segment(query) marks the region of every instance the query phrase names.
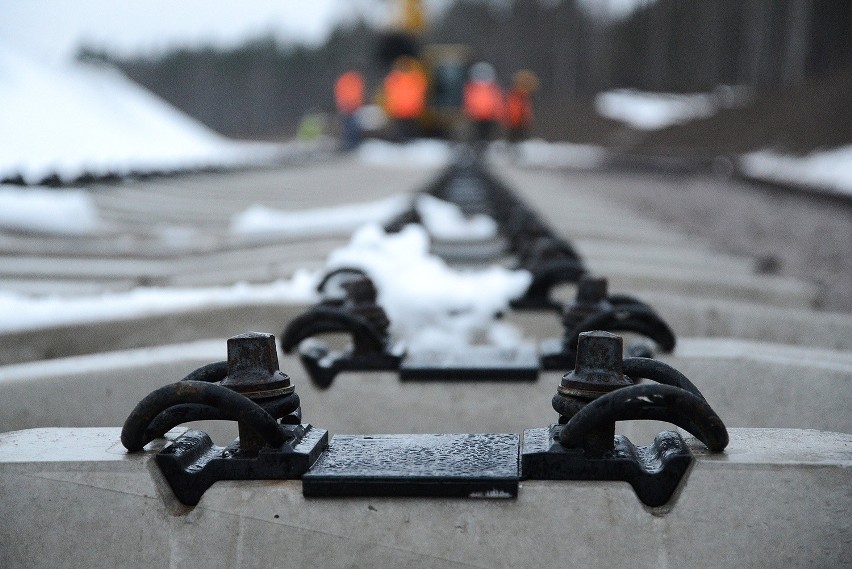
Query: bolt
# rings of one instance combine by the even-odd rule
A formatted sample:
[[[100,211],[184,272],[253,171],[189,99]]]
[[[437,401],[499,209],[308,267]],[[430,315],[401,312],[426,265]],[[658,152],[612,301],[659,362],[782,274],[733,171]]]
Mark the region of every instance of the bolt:
[[[576,303],[585,305],[598,303],[606,300],[608,292],[608,282],[606,278],[599,277],[583,276],[578,283],[576,299]]]
[[[275,401],[271,398],[287,396],[295,391],[288,376],[279,370],[275,339],[273,334],[249,332],[227,339],[228,355],[228,375],[219,384],[254,400]],[[242,423],[238,422],[240,449],[243,453],[256,454],[265,444],[264,440],[253,430]]]
[[[579,335],[575,369],[565,374],[558,389],[559,393],[563,395],[590,400],[613,390],[627,386],[632,385],[632,381],[624,376],[622,371],[623,353],[623,341],[621,337],[605,331],[584,332]]]
[[[576,299],[574,303],[564,308],[562,319],[566,343],[572,338],[578,326],[586,319],[606,309],[606,302],[608,291],[608,282],[606,278],[583,276],[577,283]],[[565,347],[570,350],[570,346]]]
[[[560,423],[565,424],[584,406],[590,401],[607,393],[634,384],[629,378],[623,375],[623,341],[621,337],[605,331],[582,332],[578,339],[575,369],[565,374],[552,401],[553,407],[560,415]],[[591,456],[604,456],[614,448],[615,423],[588,431],[583,445],[584,451]]]
[[[249,332],[228,339],[228,375],[220,384],[253,399],[261,399],[291,393],[294,389],[288,376],[278,369],[279,365],[274,335],[265,333]]]

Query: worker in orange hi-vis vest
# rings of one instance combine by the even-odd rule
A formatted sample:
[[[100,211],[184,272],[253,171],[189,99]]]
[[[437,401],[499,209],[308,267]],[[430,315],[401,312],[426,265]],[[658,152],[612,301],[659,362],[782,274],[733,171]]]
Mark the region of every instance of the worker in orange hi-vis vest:
[[[517,71],[513,78],[513,86],[509,91],[506,98],[506,105],[504,117],[504,122],[509,141],[515,143],[520,142],[525,139],[528,135],[534,119],[531,97],[538,87],[537,77],[530,70]]]
[[[334,87],[334,92],[336,104],[341,117],[341,147],[344,151],[356,148],[360,142],[361,136],[361,130],[358,120],[357,113],[364,103],[364,79],[358,71],[349,71],[342,74],[337,80]]]
[[[393,69],[387,76],[384,82],[384,100],[386,112],[394,124],[398,141],[408,141],[417,134],[417,120],[425,113],[428,87],[428,82],[425,74],[413,58],[406,56],[401,56],[396,62]]]
[[[503,114],[503,96],[502,91],[496,81],[496,73],[494,67],[490,64],[481,62],[472,66],[470,73],[470,79],[465,86],[463,103],[465,114],[473,124],[475,140],[482,142],[486,142],[492,139],[496,128]]]

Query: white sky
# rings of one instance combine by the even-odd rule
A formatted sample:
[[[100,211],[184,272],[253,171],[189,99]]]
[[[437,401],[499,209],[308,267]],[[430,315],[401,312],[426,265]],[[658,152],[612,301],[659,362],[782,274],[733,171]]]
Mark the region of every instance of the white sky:
[[[48,61],[59,62],[73,58],[83,41],[95,47],[104,47],[124,55],[159,51],[175,45],[192,46],[201,44],[234,45],[248,37],[273,32],[281,41],[317,43],[323,41],[334,24],[360,14],[373,21],[387,19],[394,0],[248,0],[236,1],[210,0],[0,0],[0,42]],[[581,0],[591,11],[622,15],[639,3],[653,0]],[[447,4],[450,0],[425,0],[428,7],[433,10]]]
[[[234,44],[249,36],[272,32],[283,41],[320,43],[334,24],[357,13],[375,10],[376,0],[248,0],[229,2],[209,0],[0,0],[0,42],[54,62],[73,58],[80,44],[84,42],[128,53],[157,51],[173,45],[196,45],[201,43]]]

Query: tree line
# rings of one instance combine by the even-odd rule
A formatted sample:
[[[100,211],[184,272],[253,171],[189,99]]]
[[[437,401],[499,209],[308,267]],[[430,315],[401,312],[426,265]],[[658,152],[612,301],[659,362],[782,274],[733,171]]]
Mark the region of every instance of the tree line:
[[[542,85],[536,99],[541,124],[558,125],[575,101],[589,100],[596,92],[618,87],[657,91],[690,92],[709,90],[720,84],[749,85],[768,92],[804,83],[811,78],[852,67],[852,0],[659,0],[646,2],[625,19],[609,20],[586,10],[575,0],[457,0],[432,21],[421,43],[458,43],[468,45],[474,59],[492,62],[505,84],[518,69],[529,68],[537,74]],[[223,134],[237,137],[274,138],[292,134],[302,116],[309,111],[333,111],[332,85],[337,76],[348,69],[360,69],[370,86],[378,86],[388,67],[377,54],[383,33],[360,21],[337,28],[320,46],[286,45],[271,36],[260,37],[233,48],[176,49],[156,56],[116,57],[104,51],[87,47],[80,49],[79,59],[104,61],[119,67],[127,76]],[[547,134],[559,138],[559,129],[551,126]]]

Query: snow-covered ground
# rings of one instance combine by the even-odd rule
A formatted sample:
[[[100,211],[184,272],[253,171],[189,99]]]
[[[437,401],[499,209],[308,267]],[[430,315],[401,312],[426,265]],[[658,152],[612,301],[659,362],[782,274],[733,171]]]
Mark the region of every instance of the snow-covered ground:
[[[605,162],[608,156],[607,150],[603,147],[595,145],[564,142],[548,142],[541,139],[530,139],[519,144],[515,160],[520,166],[533,167],[587,169],[593,169],[601,167]],[[502,154],[512,153],[510,149],[503,149]]]
[[[252,284],[240,283],[227,287],[189,288],[140,288],[127,292],[80,296],[53,296],[41,297],[0,290],[0,332],[10,332],[36,329],[59,325],[88,324],[119,319],[153,316],[172,313],[176,311],[233,306],[256,302],[305,303],[315,302],[318,276],[315,272],[299,271],[290,279],[264,284]]]
[[[741,157],[740,166],[744,173],[752,177],[765,180],[823,189],[852,196],[852,144],[831,150],[815,152],[804,157],[787,155],[767,150],[747,154]]]
[[[642,130],[655,130],[701,118],[710,117],[722,108],[740,105],[747,101],[750,95],[747,89],[740,87],[720,86],[711,93],[699,93],[685,94],[644,92],[628,89],[618,89],[601,93],[596,97],[595,106],[598,113],[602,116],[627,123],[631,127]]]
[[[406,168],[415,166],[426,167],[441,167],[449,164],[453,156],[453,146],[450,142],[430,139],[418,139],[403,144],[377,140],[367,140],[360,145],[357,151],[358,158],[366,164],[377,166]]]
[[[497,163],[511,162],[521,166],[530,167],[593,169],[602,166],[608,155],[607,150],[601,146],[563,142],[551,142],[538,138],[527,140],[512,146],[502,141],[493,142],[488,149],[488,160]],[[357,155],[360,160],[367,165],[396,168],[417,167],[440,167],[448,165],[454,158],[459,149],[455,143],[429,139],[421,139],[403,143],[397,143],[379,140],[367,140],[358,148]]]
[[[435,239],[449,241],[486,240],[495,238],[497,234],[497,223],[492,217],[481,214],[477,214],[469,218],[465,217],[461,209],[455,204],[439,199],[427,194],[420,194],[415,201],[415,207],[423,225],[430,236]]]
[[[265,163],[280,157],[287,150],[281,145],[239,142],[224,138],[130,81],[114,69],[83,64],[49,65],[30,58],[0,43],[0,180],[21,176],[26,183],[34,184],[55,174],[63,181],[72,181],[85,174],[97,175],[171,171],[212,167],[223,167]]]
[[[450,348],[485,340],[497,343],[506,339],[507,334],[504,326],[494,323],[495,314],[508,310],[509,301],[522,295],[529,285],[532,276],[526,271],[512,271],[496,265],[484,269],[458,270],[451,268],[441,259],[429,253],[430,240],[425,230],[420,225],[409,225],[397,234],[386,234],[378,225],[367,225],[355,232],[349,245],[331,252],[328,261],[328,268],[359,268],[370,276],[379,291],[379,304],[387,311],[394,332],[411,345]],[[499,331],[492,330],[496,324]]]
[[[512,271],[496,266],[478,270],[455,270],[428,253],[429,239],[422,227],[411,225],[398,234],[386,234],[378,225],[366,225],[356,232],[348,245],[333,252],[328,258],[327,268],[352,267],[363,269],[373,279],[379,291],[379,302],[386,310],[393,324],[393,332],[411,346],[458,346],[482,341],[502,344],[518,337],[511,327],[494,321],[495,314],[506,310],[510,300],[524,293],[532,277],[525,271]],[[316,287],[323,272],[301,270],[291,278],[264,284],[239,283],[228,287],[191,288],[143,287],[127,292],[80,296],[54,296],[40,297],[0,290],[0,333],[44,328],[57,325],[88,324],[119,319],[153,316],[194,309],[210,309],[262,302],[308,304],[317,301]]]
[[[476,215],[467,219],[457,205],[423,193],[412,200],[411,196],[397,195],[374,201],[320,208],[296,210],[281,210],[255,204],[233,217],[230,226],[231,233],[254,240],[264,240],[273,237],[351,234],[361,226],[372,223],[383,225],[414,205],[430,237],[440,240],[485,240],[494,238],[497,233],[497,224],[490,216]]]
[[[92,233],[103,225],[95,205],[89,194],[81,189],[64,189],[60,191],[54,189],[33,187],[27,188],[0,184],[0,229],[60,235],[82,235]]]
[[[402,195],[396,195],[376,201],[342,205],[334,207],[292,211],[283,211],[255,204],[232,218],[230,228],[233,234],[261,240],[273,237],[303,235],[328,235],[349,234],[362,225],[369,223],[383,224],[410,207],[411,197]]]
[[[509,301],[523,294],[532,278],[526,271],[513,271],[497,266],[474,270],[455,270],[429,252],[430,236],[420,225],[409,225],[398,234],[387,234],[375,221],[383,221],[410,205],[410,197],[393,196],[379,202],[297,212],[261,211],[255,207],[235,216],[232,226],[236,232],[245,235],[267,235],[290,223],[297,224],[300,234],[339,234],[341,230],[351,231],[354,223],[361,225],[354,233],[350,242],[330,254],[326,264],[327,270],[343,267],[355,267],[363,270],[373,279],[379,292],[379,301],[389,314],[395,335],[411,345],[434,347],[486,342],[502,345],[518,340],[519,333],[510,326],[494,321],[495,314],[507,310]],[[35,296],[0,290],[0,333],[72,324],[88,324],[117,319],[145,317],[185,310],[200,310],[262,302],[309,304],[317,300],[316,287],[324,272],[300,270],[291,278],[264,284],[239,283],[229,287],[187,288],[143,287],[127,292],[114,292],[83,296]],[[455,205],[432,198],[418,200],[418,208],[444,238],[493,238],[494,220],[484,216],[466,220]],[[83,232],[88,225],[81,218],[78,225],[70,218],[64,228],[68,233]],[[27,215],[33,224],[44,215],[32,209]],[[61,195],[56,191],[27,189],[33,191]],[[22,214],[17,220],[26,225]]]
[[[457,205],[421,193],[413,203],[424,225],[409,225],[397,234],[386,234],[380,226],[412,205],[412,198],[405,196],[393,196],[374,202],[298,211],[279,211],[255,205],[233,217],[231,225],[232,233],[247,236],[285,235],[292,233],[316,235],[355,231],[350,243],[332,252],[327,261],[327,269],[358,268],[368,274],[379,290],[379,303],[388,313],[395,334],[411,345],[434,347],[463,345],[478,341],[505,342],[509,338],[517,339],[510,327],[493,322],[495,315],[508,309],[509,301],[522,295],[532,278],[526,271],[511,271],[495,265],[481,270],[454,270],[439,258],[429,253],[431,239],[450,240],[486,240],[496,237],[497,225],[491,217],[483,215],[466,218]],[[412,144],[372,143],[374,153],[379,147],[385,157],[397,156],[393,163],[449,146],[420,141]]]

